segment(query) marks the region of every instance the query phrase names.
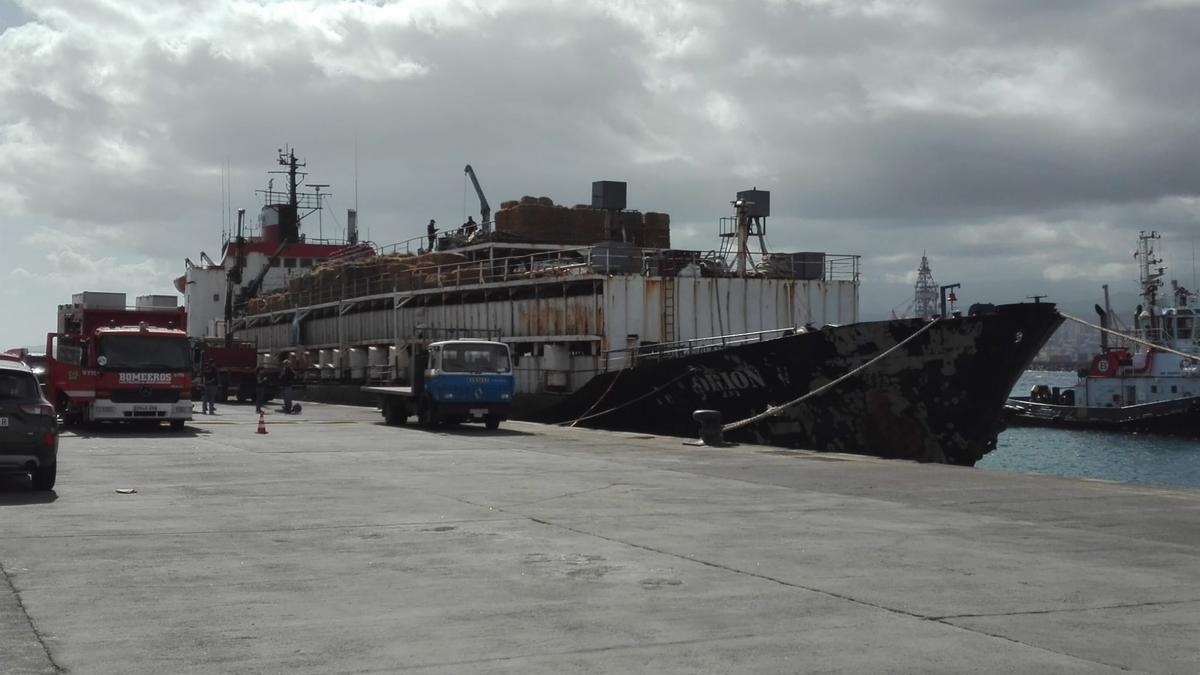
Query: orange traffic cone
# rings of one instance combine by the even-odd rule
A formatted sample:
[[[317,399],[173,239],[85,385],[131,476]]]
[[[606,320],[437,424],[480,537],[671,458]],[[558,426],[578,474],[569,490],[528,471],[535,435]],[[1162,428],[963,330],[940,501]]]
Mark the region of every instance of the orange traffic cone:
[[[264,414],[260,412],[260,416],[256,433],[259,434],[267,434],[268,432],[265,426],[265,421]]]

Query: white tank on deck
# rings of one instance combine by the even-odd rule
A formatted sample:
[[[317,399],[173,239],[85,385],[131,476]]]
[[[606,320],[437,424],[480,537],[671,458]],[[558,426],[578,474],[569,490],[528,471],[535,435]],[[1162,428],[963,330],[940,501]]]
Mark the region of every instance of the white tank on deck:
[[[348,350],[348,364],[351,378],[357,380],[362,380],[366,378],[367,374],[367,364],[368,362],[367,349],[360,347],[355,347]]]
[[[187,312],[187,332],[189,337],[198,337],[215,336],[215,332],[211,330],[215,321],[224,317],[226,287],[227,283],[226,272],[222,267],[192,266],[185,273],[184,301]]]
[[[339,349],[323,349],[319,351],[320,374],[322,379],[336,379],[339,374],[341,353]]]
[[[388,347],[388,361],[391,368],[390,374],[392,379],[406,381],[408,377],[408,358],[401,358],[407,354],[393,346]]]
[[[367,356],[368,358],[368,377],[372,379],[390,379],[391,375],[390,370],[390,347],[384,346],[373,345],[368,348]]]
[[[330,363],[332,352],[330,349],[323,349],[318,351],[317,366],[319,370],[320,379],[327,379],[331,377],[330,372]]]

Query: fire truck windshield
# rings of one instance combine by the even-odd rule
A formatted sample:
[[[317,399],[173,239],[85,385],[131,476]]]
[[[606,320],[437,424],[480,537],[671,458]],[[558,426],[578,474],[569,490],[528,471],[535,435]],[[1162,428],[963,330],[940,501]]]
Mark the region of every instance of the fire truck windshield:
[[[105,370],[148,370],[174,372],[191,371],[190,345],[186,339],[179,337],[135,335],[107,335],[98,342],[97,363]]]

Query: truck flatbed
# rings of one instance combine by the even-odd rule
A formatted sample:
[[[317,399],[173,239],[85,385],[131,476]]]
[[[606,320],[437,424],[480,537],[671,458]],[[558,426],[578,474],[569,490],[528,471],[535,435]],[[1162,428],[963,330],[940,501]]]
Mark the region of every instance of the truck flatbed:
[[[364,386],[360,389],[365,392],[389,396],[413,397],[412,387],[406,386]]]

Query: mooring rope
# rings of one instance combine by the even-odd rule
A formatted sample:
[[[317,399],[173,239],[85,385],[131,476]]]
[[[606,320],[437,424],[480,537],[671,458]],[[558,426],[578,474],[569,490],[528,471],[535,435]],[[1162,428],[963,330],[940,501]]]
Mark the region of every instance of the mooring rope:
[[[838,378],[793,400],[777,406],[769,405],[765,411],[750,417],[723,425],[722,432],[729,432],[779,414],[783,411],[825,391],[854,376],[891,354],[928,330],[941,319],[935,318],[914,333],[869,361],[857,367]]]
[[[1156,350],[1174,354],[1192,360],[1200,360],[1200,356],[1193,354],[1189,354],[1158,344],[1107,328],[1093,324],[1071,315],[1059,312],[1064,318],[1080,324],[1121,338]]]
[[[605,390],[588,409],[584,411],[581,416],[566,426],[575,427],[581,421],[587,418],[586,416],[594,410],[607,396],[611,391],[626,368],[622,368],[617,371],[609,385]],[[558,423],[561,425],[564,423]]]
[[[615,384],[616,380],[625,369],[620,370],[604,393],[582,416],[569,423],[565,422],[556,423],[560,426],[575,427],[579,422],[604,416],[658,393],[682,378],[697,372],[697,368],[689,367],[684,372],[659,386],[635,398],[595,414],[587,415],[611,390]]]

